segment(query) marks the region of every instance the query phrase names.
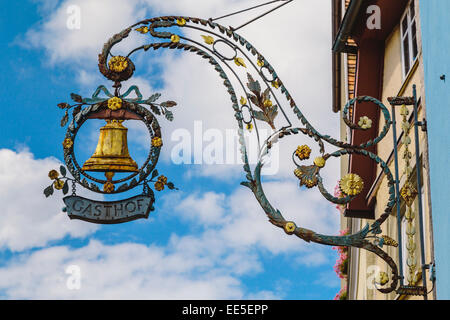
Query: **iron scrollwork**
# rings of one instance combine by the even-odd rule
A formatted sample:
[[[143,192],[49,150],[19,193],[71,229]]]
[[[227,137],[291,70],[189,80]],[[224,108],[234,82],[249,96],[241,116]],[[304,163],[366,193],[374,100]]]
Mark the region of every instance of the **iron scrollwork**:
[[[76,132],[86,118],[106,103],[106,99],[102,100],[97,96],[102,92],[110,98],[114,96],[120,97],[126,105],[126,109],[135,114],[147,124],[152,137],[160,137],[160,127],[154,115],[165,111],[165,117],[172,121],[171,112],[163,106],[159,109],[154,103],[155,96],[143,101],[138,88],[133,86],[124,95],[120,95],[121,82],[132,77],[135,67],[130,56],[139,51],[166,49],[179,50],[193,53],[208,61],[218,73],[230,97],[235,117],[237,121],[240,147],[246,179],[242,184],[251,190],[272,224],[284,230],[287,234],[296,236],[305,241],[332,246],[341,246],[361,248],[374,253],[387,263],[391,269],[390,285],[377,289],[385,294],[394,291],[398,285],[399,275],[396,263],[383,249],[383,245],[394,245],[396,241],[386,241],[387,237],[382,235],[381,225],[386,221],[395,203],[394,179],[387,164],[375,154],[366,149],[378,143],[387,135],[392,123],[388,109],[377,99],[365,96],[352,99],[343,109],[344,122],[352,130],[367,130],[371,125],[371,120],[366,117],[362,118],[358,124],[354,124],[348,115],[349,108],[356,102],[370,102],[382,112],[385,124],[376,138],[358,145],[353,145],[320,133],[311,125],[299,108],[275,70],[265,57],[244,38],[232,30],[210,20],[178,16],[166,16],[143,20],[115,35],[106,42],[99,56],[99,70],[108,79],[114,82],[115,94],[111,94],[103,87],[99,87],[94,95],[88,99],[76,97],[79,103],[90,104],[88,108],[78,112],[69,126],[66,139],[75,139]],[[321,155],[310,164],[304,165],[296,160],[305,161],[310,157],[305,148],[292,155],[295,167],[294,175],[308,188],[317,187],[322,195],[330,202],[343,205],[351,202],[362,189],[362,180],[354,174],[341,179],[341,188],[345,197],[338,198],[330,194],[324,186],[321,171],[331,158],[338,158],[344,155],[357,154],[369,158],[377,163],[387,176],[389,188],[389,199],[383,214],[374,222],[355,234],[340,236],[323,235],[302,227],[291,221],[287,221],[279,210],[273,207],[265,195],[261,179],[261,172],[265,159],[274,144],[286,137],[301,134],[316,140]],[[152,42],[134,49],[125,57],[111,57],[111,48],[129,36],[132,31],[140,32],[144,37],[150,35],[162,42]],[[243,131],[255,129],[259,143],[259,162],[251,169]],[[127,185],[126,189],[146,181],[148,175],[154,170],[160,151],[160,147],[153,147],[147,160],[148,166],[139,170],[139,179]],[[70,148],[65,149],[65,160],[76,182],[94,191],[100,191],[79,179],[80,170]],[[260,141],[258,126],[269,126],[274,132],[264,141]],[[176,28],[200,32],[199,37],[195,39],[185,36],[182,32],[175,33]],[[227,55],[217,48],[220,43],[226,45],[232,49],[233,54]],[[325,142],[339,148],[336,152],[326,153]],[[138,98],[131,100],[125,97],[132,91],[136,91]],[[294,126],[288,114],[296,116],[300,126]],[[243,80],[239,73],[243,68],[247,70],[247,78]],[[238,82],[239,88],[235,89],[230,80],[229,75]],[[139,105],[147,102],[151,110]],[[290,109],[283,109],[285,104]],[[160,31],[167,28],[171,31]],[[286,102],[281,103],[283,96]]]

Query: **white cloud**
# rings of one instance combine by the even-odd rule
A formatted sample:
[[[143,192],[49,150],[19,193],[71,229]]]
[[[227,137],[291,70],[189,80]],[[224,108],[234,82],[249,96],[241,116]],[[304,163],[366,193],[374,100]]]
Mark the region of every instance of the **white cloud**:
[[[213,192],[207,192],[199,197],[195,195],[190,195],[175,206],[175,210],[183,212],[183,217],[188,218],[202,224],[215,224],[220,223],[224,213],[223,205],[224,206],[225,194],[217,194]]]
[[[25,150],[18,152],[6,149],[0,149],[0,196],[2,207],[0,218],[0,248],[5,248],[15,251],[21,251],[30,248],[45,246],[49,241],[62,239],[67,236],[74,238],[82,238],[96,231],[98,226],[78,221],[69,221],[67,215],[61,211],[64,204],[62,200],[62,192],[56,192],[50,199],[46,199],[43,193],[43,189],[52,183],[46,174],[52,169],[58,169],[61,164],[58,160],[53,158],[35,159],[29,151]]]
[[[208,259],[196,259],[198,256],[187,256],[177,248],[170,252],[160,247],[126,243],[112,246],[108,246],[96,241],[91,241],[88,245],[79,249],[71,249],[67,247],[54,247],[41,250],[29,255],[24,255],[0,269],[0,286],[6,297],[18,299],[154,299],[242,299],[245,294],[238,279],[233,276],[233,268],[227,270],[226,268],[216,269],[218,261],[212,261]],[[72,265],[79,266],[81,273],[80,290],[69,290],[66,284],[70,276],[66,272],[66,268]],[[203,268],[204,272],[197,272]]]

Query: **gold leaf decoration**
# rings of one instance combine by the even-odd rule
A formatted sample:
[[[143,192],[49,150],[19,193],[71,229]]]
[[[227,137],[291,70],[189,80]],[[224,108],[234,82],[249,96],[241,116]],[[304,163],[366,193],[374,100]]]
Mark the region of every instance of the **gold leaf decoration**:
[[[272,86],[273,87],[277,89],[279,88],[279,85],[278,80],[274,80],[274,82],[273,80],[271,84]]]
[[[317,175],[319,169],[315,166],[300,166],[294,170],[294,174],[300,181],[300,186],[305,186],[308,188],[312,188],[317,185],[318,182]]]
[[[382,238],[384,241],[384,243],[382,244],[389,246],[398,247],[398,243],[393,239],[386,235],[383,235]]]
[[[174,34],[171,36],[171,42],[176,43],[178,43],[180,41],[180,37],[178,35]]]
[[[237,66],[241,66],[245,68],[246,68],[246,65],[243,58],[239,57],[236,57],[234,60],[234,61]]]
[[[209,45],[212,45],[214,42],[215,41],[213,37],[211,36],[201,35],[204,40],[205,43]]]
[[[410,206],[412,205],[414,200],[418,193],[417,191],[412,184],[409,181],[405,183],[400,192],[401,195],[403,199],[404,199],[408,206]]]
[[[180,26],[184,26],[186,24],[186,20],[183,18],[179,19],[177,19],[177,24]]]
[[[247,101],[242,95],[240,101],[241,105],[246,105],[247,103]]]
[[[148,26],[143,26],[141,27],[134,29],[142,34],[145,34],[149,32],[149,30]]]

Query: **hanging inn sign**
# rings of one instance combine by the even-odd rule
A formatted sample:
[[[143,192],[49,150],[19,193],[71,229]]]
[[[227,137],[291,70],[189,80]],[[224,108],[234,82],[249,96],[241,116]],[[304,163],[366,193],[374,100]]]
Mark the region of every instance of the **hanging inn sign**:
[[[378,108],[383,116],[379,135],[373,139],[358,145],[338,140],[317,131],[308,121],[269,61],[249,42],[237,33],[236,29],[224,27],[213,20],[178,16],[167,16],[143,20],[115,35],[106,42],[99,56],[98,64],[100,73],[112,82],[111,89],[100,85],[89,98],[71,93],[72,103],[61,103],[57,106],[65,112],[60,125],[68,128],[62,143],[65,163],[59,170],[53,170],[48,174],[53,183],[44,190],[45,196],[51,196],[56,188],[64,193],[65,210],[71,219],[79,219],[93,223],[108,224],[120,223],[147,217],[156,206],[155,194],[164,189],[176,190],[175,185],[156,169],[163,142],[159,121],[173,121],[177,103],[170,100],[166,101],[157,93],[144,98],[138,87],[133,85],[126,89],[122,89],[122,82],[132,78],[136,66],[131,59],[136,53],[157,50],[177,50],[196,55],[211,65],[221,79],[230,98],[230,105],[236,119],[245,180],[240,184],[250,189],[271,223],[289,235],[297,237],[305,241],[334,246],[356,247],[370,251],[385,261],[391,270],[378,285],[377,289],[384,293],[396,291],[402,277],[395,262],[383,248],[387,246],[398,246],[397,241],[383,234],[382,227],[400,197],[395,190],[396,182],[386,162],[367,149],[384,139],[392,125],[390,111],[377,99],[365,96],[355,98],[346,105],[342,113],[345,122],[351,130],[369,130],[372,121],[366,117],[352,119],[349,111],[355,103],[363,103],[369,108]],[[363,191],[364,182],[358,174],[350,173],[340,180],[341,197],[335,197],[324,187],[321,171],[329,161],[351,154],[357,154],[371,159],[385,172],[389,182],[389,197],[379,218],[355,234],[338,236],[320,234],[300,226],[299,222],[286,220],[281,212],[272,205],[266,196],[261,178],[261,170],[274,144],[290,139],[297,139],[300,135],[310,139],[311,143],[301,145],[292,152],[292,178],[297,180],[301,187],[316,188],[328,201],[345,206]],[[81,164],[77,160],[74,146],[78,143],[77,134],[82,126],[93,119],[101,119],[105,125],[100,129],[97,147],[88,160]],[[126,124],[132,121],[143,121],[149,133],[149,153],[145,161],[139,164],[131,158],[128,148]],[[124,56],[112,56],[111,51],[112,47],[126,38],[133,32],[147,39],[148,43],[134,49]],[[255,166],[249,163],[244,131],[251,131],[259,138],[259,159]],[[115,201],[96,201],[81,197],[76,194],[78,186],[103,195],[106,199],[113,196]],[[260,128],[271,128],[273,133],[266,139],[260,141],[259,133]],[[133,191],[135,196],[117,201],[117,195]],[[338,147],[337,151],[327,152],[326,144]],[[237,86],[233,86],[230,78],[236,79]]]

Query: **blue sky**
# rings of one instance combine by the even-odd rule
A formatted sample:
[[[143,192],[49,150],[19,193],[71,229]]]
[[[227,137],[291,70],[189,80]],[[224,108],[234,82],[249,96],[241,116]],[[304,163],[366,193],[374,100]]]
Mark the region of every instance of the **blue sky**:
[[[203,130],[216,129],[223,133],[237,128],[227,93],[215,71],[198,57],[175,53],[143,53],[133,57],[137,70],[134,78],[123,86],[138,84],[145,96],[161,91],[162,99],[178,101],[173,124],[160,118],[165,146],[157,168],[181,190],[157,193],[156,209],[148,219],[116,225],[101,226],[70,220],[61,210],[63,204],[61,194],[45,199],[41,191],[50,183],[46,173],[63,162],[61,144],[66,130],[58,125],[63,113],[55,106],[61,102],[69,102],[71,91],[89,97],[99,85],[112,86],[98,73],[96,60],[102,46],[109,36],[143,18],[169,14],[178,14],[208,18],[253,5],[258,1],[201,1],[103,0],[92,3],[86,0],[62,1],[35,0],[19,2],[5,2],[0,13],[2,75],[0,79],[1,108],[0,163],[0,197],[3,208],[0,215],[0,298],[36,299],[108,299],[146,298],[151,299],[332,299],[339,290],[339,281],[332,268],[338,255],[331,248],[306,243],[271,225],[250,191],[238,184],[245,176],[240,165],[173,165],[170,153],[176,143],[171,137],[174,131],[182,129],[194,135],[194,122],[202,121]],[[239,32],[264,54],[275,68],[308,119],[321,131],[337,136],[339,121],[331,111],[330,7],[328,0],[313,2],[301,1],[243,29]],[[289,156],[298,144],[315,144],[306,138],[296,137],[280,148],[280,167],[276,175],[266,177],[266,194],[283,213],[298,224],[323,233],[339,234],[338,211],[314,190],[299,189]],[[146,140],[142,126],[130,122],[128,136],[131,155],[138,162],[146,156]],[[82,129],[83,145],[77,147],[80,159],[86,159],[94,152],[100,121]],[[80,290],[68,290],[66,268],[71,265],[79,266],[82,274]],[[66,26],[68,5],[81,7],[81,30],[69,30]],[[326,185],[332,190],[338,178],[340,164],[336,161],[325,170]],[[118,50],[118,54],[147,39],[136,33]],[[223,21],[224,25],[240,25],[250,17],[245,16]],[[93,197],[86,191],[80,191],[79,195]]]

